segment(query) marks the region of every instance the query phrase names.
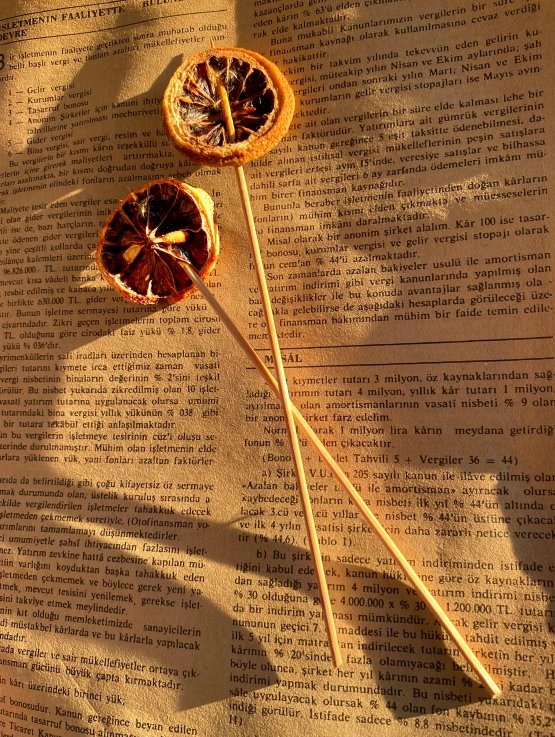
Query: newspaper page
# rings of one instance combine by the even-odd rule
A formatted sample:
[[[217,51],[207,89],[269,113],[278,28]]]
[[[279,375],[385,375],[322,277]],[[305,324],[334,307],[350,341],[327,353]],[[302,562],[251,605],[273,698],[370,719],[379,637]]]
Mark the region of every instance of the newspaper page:
[[[0,287],[2,346],[0,369],[0,737],[187,735],[405,735],[427,731],[499,737],[552,734],[555,710],[554,610],[553,325],[550,169],[553,116],[552,3],[515,0],[445,3],[428,0],[259,0],[191,4],[178,0],[113,0],[89,3],[0,0],[0,92],[3,102],[0,201]],[[233,170],[193,166],[169,146],[160,118],[160,99],[173,72],[188,55],[210,44],[250,48],[278,64],[295,90],[298,108],[289,133],[273,151],[245,168],[266,264],[291,397],[503,691],[492,700],[327,469],[301,438],[306,470],[345,665],[333,669],[280,404],[254,370],[200,295],[161,309],[128,304],[103,281],[93,261],[99,228],[121,199],[146,182],[171,175],[206,190],[215,200],[223,249],[208,285],[269,366],[271,358]]]

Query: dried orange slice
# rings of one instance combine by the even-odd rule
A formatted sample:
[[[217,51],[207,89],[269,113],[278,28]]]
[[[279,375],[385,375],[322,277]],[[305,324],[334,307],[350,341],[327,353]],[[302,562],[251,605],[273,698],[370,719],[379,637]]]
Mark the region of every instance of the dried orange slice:
[[[108,283],[127,300],[145,305],[172,303],[183,299],[195,289],[182,266],[184,261],[191,263],[203,278],[213,269],[219,254],[219,241],[213,202],[207,193],[169,177],[147,184],[128,195],[112,213],[101,228],[96,254],[97,266]]]
[[[173,75],[166,89],[162,103],[162,111],[165,128],[173,146],[193,162],[212,166],[241,165],[265,154],[278,143],[288,130],[294,111],[294,97],[290,86],[278,67],[257,53],[238,48],[215,48],[197,54],[187,59]],[[235,138],[231,141],[226,128],[220,92],[222,85],[225,89],[235,129]]]

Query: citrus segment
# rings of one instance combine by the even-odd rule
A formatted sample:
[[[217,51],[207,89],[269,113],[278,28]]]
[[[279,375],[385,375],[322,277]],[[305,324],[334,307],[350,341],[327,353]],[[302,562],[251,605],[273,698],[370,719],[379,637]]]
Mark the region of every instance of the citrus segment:
[[[126,197],[108,218],[102,227],[96,251],[96,262],[100,271],[111,286],[129,301],[145,304],[172,303],[185,298],[194,288],[182,265],[185,260],[191,263],[204,278],[214,266],[219,253],[219,241],[212,200],[205,192],[173,179],[162,179],[139,188]]]
[[[293,93],[286,79],[274,64],[258,54],[243,49],[219,48],[199,53],[186,60],[173,75],[164,94],[162,111],[165,128],[172,144],[193,162],[214,166],[243,164],[263,155],[279,142],[288,130],[294,110]],[[222,85],[225,90],[235,130],[234,140],[229,139],[220,92]]]

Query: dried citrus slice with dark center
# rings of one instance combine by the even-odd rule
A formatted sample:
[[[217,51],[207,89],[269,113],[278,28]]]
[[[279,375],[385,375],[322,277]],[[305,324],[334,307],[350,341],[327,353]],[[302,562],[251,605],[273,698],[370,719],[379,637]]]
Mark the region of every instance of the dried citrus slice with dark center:
[[[219,252],[219,241],[212,200],[206,192],[173,179],[162,179],[146,185],[132,192],[109,217],[102,227],[96,251],[96,262],[100,271],[111,286],[129,301],[144,304],[173,303],[186,297],[195,288],[181,265],[187,260],[204,278],[215,265]]]
[[[175,72],[166,89],[162,105],[162,110],[165,127],[172,144],[193,162],[214,166],[243,164],[263,155],[279,142],[288,130],[294,111],[293,93],[286,79],[275,65],[258,54],[243,49],[221,48],[206,51],[192,56]],[[230,138],[226,125],[221,96],[224,88],[236,134]]]

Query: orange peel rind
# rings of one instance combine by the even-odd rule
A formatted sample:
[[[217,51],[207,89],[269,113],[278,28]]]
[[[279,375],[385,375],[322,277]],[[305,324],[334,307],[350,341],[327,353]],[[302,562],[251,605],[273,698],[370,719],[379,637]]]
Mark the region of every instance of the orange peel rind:
[[[182,266],[184,260],[192,265],[204,279],[215,266],[219,253],[219,239],[213,201],[207,193],[175,179],[168,178],[149,183],[130,193],[110,215],[101,229],[96,250],[96,264],[107,282],[122,296],[129,301],[144,305],[168,304],[181,300],[196,290]]]
[[[194,163],[212,166],[239,166],[262,156],[277,144],[287,132],[293,116],[295,103],[292,89],[277,66],[259,54],[239,48],[215,48],[192,55],[177,69],[167,86],[162,103],[162,113],[165,130],[173,146]],[[231,140],[227,130],[219,92],[220,84],[225,88],[235,129],[235,140]]]

